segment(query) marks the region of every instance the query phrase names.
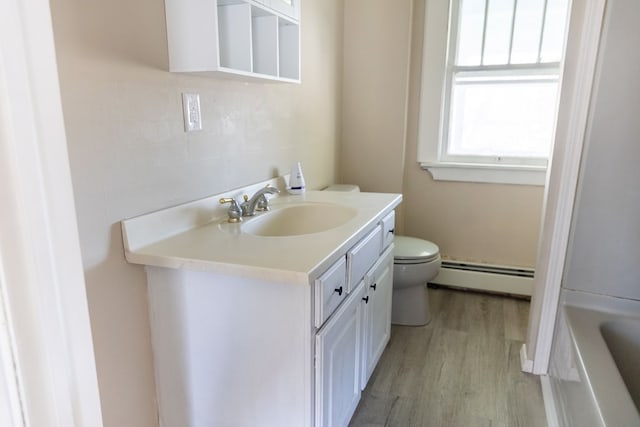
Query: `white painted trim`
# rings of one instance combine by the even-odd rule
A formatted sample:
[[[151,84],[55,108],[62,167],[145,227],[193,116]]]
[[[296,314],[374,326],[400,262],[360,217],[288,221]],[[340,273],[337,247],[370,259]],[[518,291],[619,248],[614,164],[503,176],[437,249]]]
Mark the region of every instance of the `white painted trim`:
[[[474,156],[453,156],[446,153],[449,114],[442,111],[448,111],[451,86],[451,77],[456,69],[478,72],[483,70],[495,74],[508,69],[524,71],[536,70],[543,73],[548,71],[551,64],[536,64],[497,66],[454,66],[452,59],[455,55],[455,40],[458,31],[449,32],[449,22],[457,20],[458,1],[426,0],[425,7],[420,96],[420,104],[418,122],[417,160],[423,170],[428,170],[434,180],[466,182],[545,186],[547,158],[504,158],[500,161],[488,157]],[[454,48],[448,50],[449,45]]]
[[[14,347],[8,318],[6,305],[7,299],[5,294],[6,286],[6,281],[1,262],[0,265],[0,426],[25,426],[25,420],[22,412],[20,391],[15,369],[15,356],[13,352]]]
[[[470,289],[504,293],[516,295],[530,296],[532,292],[533,279],[531,278],[505,275],[475,271],[467,271],[442,267],[437,277],[430,282],[439,285],[460,287]]]
[[[540,236],[527,342],[527,356],[534,361],[533,374],[546,374],[548,369],[561,285],[579,172],[581,155],[587,128],[591,95],[596,68],[597,57],[606,0],[586,0],[582,2],[573,2],[567,48],[554,150],[547,179],[543,224]]]
[[[418,131],[417,158],[419,162],[437,162],[438,158],[441,123],[441,108],[443,100],[445,83],[445,71],[449,16],[449,1],[435,0],[425,0],[424,28],[429,30],[424,32],[424,37],[421,70],[421,80]]]
[[[428,170],[432,176],[434,180],[486,183],[493,183],[542,186],[545,184],[546,174],[546,167],[542,166],[527,166],[480,164],[458,163],[442,162],[421,162],[420,165],[423,170]]]
[[[540,376],[540,380],[543,398],[548,427],[560,427],[559,416],[549,376],[545,375]]]
[[[7,377],[1,386],[11,391],[11,399],[19,399],[25,426],[102,426],[102,421],[94,357],[65,136],[49,5],[48,0],[5,0],[0,3],[0,183],[0,204],[2,211],[0,218],[0,263],[2,267],[2,295],[6,320],[5,338],[13,356],[12,375],[17,386],[10,389]]]
[[[521,369],[522,371],[528,373],[532,373],[533,371],[533,360],[529,359],[528,360],[527,354],[526,343],[522,343],[524,344],[522,345],[519,353],[520,357]]]

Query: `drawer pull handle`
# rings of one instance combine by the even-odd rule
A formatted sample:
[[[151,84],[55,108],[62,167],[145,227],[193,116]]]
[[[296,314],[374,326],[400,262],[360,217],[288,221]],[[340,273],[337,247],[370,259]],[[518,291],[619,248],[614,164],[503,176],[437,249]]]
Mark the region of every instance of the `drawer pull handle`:
[[[395,229],[389,229],[388,232],[393,234],[395,231]]]
[[[375,291],[377,287],[377,283],[372,284],[374,285],[370,285],[370,289],[371,288]]]
[[[341,285],[340,287],[335,289],[334,292],[337,292],[339,296],[341,296],[343,292],[343,288]]]
[[[366,304],[368,304],[369,298],[369,296],[365,296],[367,297],[363,297],[362,300],[365,301]]]

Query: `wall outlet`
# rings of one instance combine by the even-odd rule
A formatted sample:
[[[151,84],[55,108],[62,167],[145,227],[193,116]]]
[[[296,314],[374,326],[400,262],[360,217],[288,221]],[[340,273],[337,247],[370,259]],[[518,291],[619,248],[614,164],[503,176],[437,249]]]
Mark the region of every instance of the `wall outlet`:
[[[199,96],[198,94],[182,93],[183,106],[184,124],[185,132],[197,131],[202,130],[202,125]]]

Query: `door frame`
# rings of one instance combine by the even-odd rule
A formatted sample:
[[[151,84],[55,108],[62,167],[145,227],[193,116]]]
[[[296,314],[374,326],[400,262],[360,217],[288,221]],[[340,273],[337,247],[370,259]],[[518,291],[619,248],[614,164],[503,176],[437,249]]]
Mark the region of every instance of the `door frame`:
[[[527,340],[520,351],[522,371],[542,375],[547,373],[551,352],[562,281],[570,234],[571,222],[576,194],[583,148],[588,129],[590,114],[590,105],[594,81],[597,71],[597,60],[607,0],[573,0],[571,6],[571,16],[562,81],[562,86],[553,154],[547,173],[541,231],[539,239]]]
[[[95,361],[66,142],[49,2],[45,0],[0,0],[0,203],[2,210],[0,221],[0,403],[11,425],[66,426],[102,426],[102,420]]]

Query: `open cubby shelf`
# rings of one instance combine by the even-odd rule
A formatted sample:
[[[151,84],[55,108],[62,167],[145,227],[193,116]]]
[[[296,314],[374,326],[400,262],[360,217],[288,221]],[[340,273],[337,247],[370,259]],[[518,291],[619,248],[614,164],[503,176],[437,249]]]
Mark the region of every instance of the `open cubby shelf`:
[[[246,78],[293,82],[300,82],[300,43],[299,0],[215,0],[207,3],[197,0],[165,0],[170,66],[171,72],[224,73]],[[292,10],[273,7],[277,4],[281,4]],[[292,12],[290,17],[286,12]]]

